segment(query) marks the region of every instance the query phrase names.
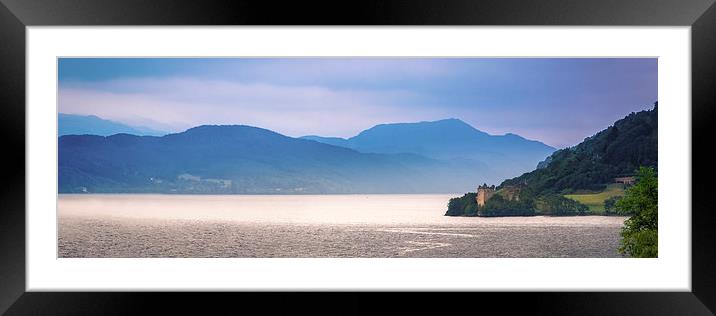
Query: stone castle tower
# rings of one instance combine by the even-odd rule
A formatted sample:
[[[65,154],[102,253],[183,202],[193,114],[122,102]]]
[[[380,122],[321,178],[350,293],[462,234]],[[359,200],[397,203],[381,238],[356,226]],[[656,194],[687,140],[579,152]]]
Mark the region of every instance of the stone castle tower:
[[[495,191],[495,185],[489,186],[488,187],[486,183],[482,185],[478,186],[477,191],[476,201],[478,206],[480,207],[484,206],[487,200],[494,195]]]

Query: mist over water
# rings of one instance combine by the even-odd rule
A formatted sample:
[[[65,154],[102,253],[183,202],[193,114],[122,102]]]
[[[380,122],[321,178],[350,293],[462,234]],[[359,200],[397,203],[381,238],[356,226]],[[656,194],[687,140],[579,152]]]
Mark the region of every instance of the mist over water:
[[[459,195],[159,195],[60,195],[58,199],[58,257],[456,257],[618,257],[619,232],[625,218],[594,216],[572,217],[510,217],[492,218],[443,216],[449,199]]]

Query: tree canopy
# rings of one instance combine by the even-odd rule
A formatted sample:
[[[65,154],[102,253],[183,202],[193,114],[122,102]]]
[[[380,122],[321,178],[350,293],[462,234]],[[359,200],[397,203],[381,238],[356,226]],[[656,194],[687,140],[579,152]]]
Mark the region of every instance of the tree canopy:
[[[641,167],[637,175],[637,181],[635,185],[627,189],[624,197],[615,203],[618,214],[633,214],[630,218],[626,220],[622,232],[622,246],[618,249],[621,253],[629,255],[633,257],[657,257],[658,253],[658,185],[657,174],[653,168],[645,167]]]

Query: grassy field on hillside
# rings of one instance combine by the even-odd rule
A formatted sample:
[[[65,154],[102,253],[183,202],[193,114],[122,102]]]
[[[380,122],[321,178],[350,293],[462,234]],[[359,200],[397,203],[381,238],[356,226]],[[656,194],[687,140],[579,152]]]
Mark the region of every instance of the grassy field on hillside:
[[[575,200],[584,204],[588,206],[590,210],[596,214],[602,214],[604,211],[604,200],[614,196],[624,196],[624,190],[622,184],[611,184],[603,191],[598,193],[590,194],[575,194],[563,195],[567,198]]]

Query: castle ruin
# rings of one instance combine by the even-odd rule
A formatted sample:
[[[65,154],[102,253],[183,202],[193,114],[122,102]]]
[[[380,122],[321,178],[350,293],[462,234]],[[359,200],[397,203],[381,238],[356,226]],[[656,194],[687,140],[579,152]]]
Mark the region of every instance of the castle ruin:
[[[483,184],[483,185],[478,186],[477,191],[476,201],[478,206],[480,207],[484,206],[487,200],[494,195],[495,191],[495,185],[489,186],[487,184]]]

